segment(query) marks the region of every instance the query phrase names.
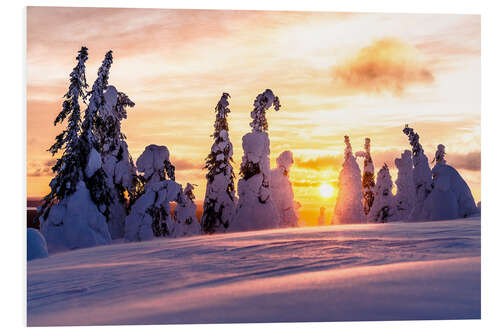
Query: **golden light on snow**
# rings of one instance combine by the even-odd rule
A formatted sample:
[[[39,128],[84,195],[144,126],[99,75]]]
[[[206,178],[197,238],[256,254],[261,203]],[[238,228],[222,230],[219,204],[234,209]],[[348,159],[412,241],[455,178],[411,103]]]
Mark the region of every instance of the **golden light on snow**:
[[[329,198],[333,196],[334,192],[334,189],[332,185],[328,184],[322,184],[319,188],[319,190],[321,197],[325,198]]]

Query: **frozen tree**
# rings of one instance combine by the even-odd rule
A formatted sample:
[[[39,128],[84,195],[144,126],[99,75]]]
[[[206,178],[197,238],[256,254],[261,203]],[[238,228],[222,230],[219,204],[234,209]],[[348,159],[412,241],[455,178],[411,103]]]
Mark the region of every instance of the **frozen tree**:
[[[339,190],[336,204],[332,220],[332,224],[362,223],[366,222],[366,217],[363,211],[362,200],[363,202],[362,190],[361,173],[360,169],[352,152],[350,141],[348,136],[344,136],[344,141],[346,145],[344,153],[344,160],[342,169],[339,175]]]
[[[295,208],[294,195],[292,185],[289,179],[290,168],[293,163],[293,155],[291,151],[283,151],[276,160],[277,163],[277,167],[271,171],[271,179],[270,183],[271,193],[271,197],[278,211],[280,219],[279,227],[297,227],[299,218],[298,213]]]
[[[62,109],[54,121],[54,126],[68,118],[67,128],[60,134],[56,137],[56,141],[49,149],[53,156],[62,149],[63,153],[51,170],[56,174],[50,184],[51,191],[44,199],[42,209],[46,215],[49,209],[56,201],[60,201],[75,192],[77,184],[82,177],[83,171],[85,165],[82,160],[83,154],[79,138],[81,126],[81,116],[79,98],[85,98],[87,86],[85,72],[85,63],[88,57],[88,49],[83,46],[76,57],[77,64],[70,75],[70,83],[69,88],[64,96],[65,100],[62,104]]]
[[[211,151],[205,161],[205,167],[208,171],[206,176],[207,182],[203,213],[201,221],[201,225],[204,233],[209,233],[222,232],[226,231],[234,215],[236,202],[234,182],[234,174],[232,164],[233,146],[229,139],[228,130],[227,116],[230,111],[228,99],[231,96],[227,93],[223,93],[215,109],[216,117],[213,134],[214,142],[212,145]]]
[[[432,189],[432,178],[428,160],[419,141],[419,135],[411,128],[406,125],[403,131],[409,138],[410,145],[412,146],[412,160],[414,169],[413,170],[413,179],[416,191],[415,192],[416,196],[413,208],[408,218],[409,221],[423,221],[428,219],[428,212],[425,211],[424,203],[427,197],[430,193]]]
[[[320,213],[318,219],[318,225],[321,226],[325,225],[325,207],[320,207]]]
[[[108,186],[106,179],[106,174],[103,168],[102,159],[102,147],[98,139],[99,126],[101,125],[98,119],[98,113],[100,109],[105,107],[105,101],[104,92],[108,85],[109,72],[112,61],[112,51],[108,51],[98,71],[97,77],[93,84],[92,89],[88,94],[90,96],[88,105],[85,111],[80,138],[83,148],[86,164],[84,178],[85,183],[89,191],[93,201],[97,204],[99,209],[105,216],[107,220],[111,211],[109,208],[113,200],[111,190]]]
[[[194,188],[192,184],[188,183],[180,196],[179,201],[175,208],[174,212],[175,226],[174,233],[173,237],[179,237],[201,235],[201,227],[196,217],[196,204],[194,203],[195,197],[193,191]]]
[[[230,231],[241,231],[274,228],[279,227],[279,215],[270,194],[269,184],[270,178],[270,163],[269,159],[270,149],[270,144],[267,131],[268,127],[266,116],[266,110],[273,106],[277,112],[280,106],[279,98],[273,94],[271,90],[268,89],[257,96],[254,102],[254,108],[251,114],[253,120],[250,124],[252,132],[246,134],[242,140],[242,144],[244,152],[240,169],[241,178],[238,183],[238,201],[235,216],[229,227]]]
[[[89,154],[88,146],[84,142],[80,128],[80,114],[79,97],[85,98],[87,85],[85,77],[85,62],[88,56],[87,47],[82,47],[76,59],[78,63],[70,75],[70,85],[68,91],[64,96],[65,100],[62,106],[62,110],[55,120],[55,124],[62,122],[68,117],[68,128],[56,137],[56,142],[49,150],[53,155],[63,148],[63,154],[57,161],[52,170],[56,174],[50,183],[51,192],[44,198],[44,202],[41,208],[40,229],[46,240],[49,252],[109,244],[111,240],[105,217],[97,207],[99,199],[91,196],[89,189],[94,183],[88,161],[92,162],[91,169],[101,164],[100,155],[96,160],[96,154]]]
[[[435,156],[435,165],[432,170],[433,183],[432,184],[432,191],[425,201],[425,206],[429,220],[447,220],[467,217],[479,213],[471,192],[468,186],[456,169],[446,164],[445,155],[445,145],[439,144]]]
[[[364,165],[362,179],[363,203],[363,209],[366,216],[369,212],[373,204],[374,198],[374,189],[375,185],[374,176],[374,167],[371,155],[370,149],[371,147],[370,142],[370,138],[365,138],[365,143],[364,145],[365,151],[356,152],[356,157],[364,157]]]
[[[416,190],[413,179],[413,172],[411,154],[411,150],[405,150],[401,155],[401,157],[395,159],[395,164],[398,170],[398,176],[396,181],[397,191],[395,198],[397,214],[396,215],[396,219],[402,221],[406,221],[409,217],[414,205],[416,198]]]
[[[110,233],[113,239],[122,238],[124,234],[125,220],[127,212],[127,197],[132,198],[135,196],[136,181],[136,169],[131,156],[129,153],[125,135],[121,131],[121,121],[127,118],[127,112],[126,107],[133,107],[135,104],[130,100],[126,94],[117,91],[115,87],[110,85],[104,92],[104,104],[98,111],[96,118],[96,141],[101,149],[102,163],[102,167],[106,176],[106,185],[111,195],[111,201],[108,208],[109,212],[107,216]]]
[[[392,191],[393,184],[389,170],[387,164],[384,164],[377,174],[377,180],[375,188],[375,197],[370,211],[368,215],[368,222],[379,222],[383,223],[394,220],[396,212],[395,202],[394,197]]]
[[[132,205],[130,213],[126,218],[124,238],[128,241],[139,241],[150,240],[156,237],[174,236],[175,223],[171,215],[170,202],[174,201],[179,202],[182,194],[182,189],[181,185],[175,182],[175,168],[171,163],[169,159],[170,155],[166,146],[149,145],[137,160],[137,170],[143,174],[139,177],[144,188]]]

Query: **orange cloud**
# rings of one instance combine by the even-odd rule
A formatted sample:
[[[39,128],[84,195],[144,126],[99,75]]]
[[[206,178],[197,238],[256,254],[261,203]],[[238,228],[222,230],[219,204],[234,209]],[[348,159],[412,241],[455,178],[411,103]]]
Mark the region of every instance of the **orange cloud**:
[[[423,84],[434,82],[434,77],[430,70],[419,60],[419,54],[417,49],[397,39],[391,38],[376,41],[370,45],[360,49],[354,57],[334,67],[333,72],[334,79],[337,86],[351,91],[364,92],[380,92],[387,91],[397,94],[401,94],[407,86],[418,83]]]

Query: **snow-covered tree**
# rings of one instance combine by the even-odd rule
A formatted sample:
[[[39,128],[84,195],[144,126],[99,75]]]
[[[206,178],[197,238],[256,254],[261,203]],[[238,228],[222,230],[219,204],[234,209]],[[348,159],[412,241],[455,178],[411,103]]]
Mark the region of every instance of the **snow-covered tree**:
[[[133,107],[135,104],[130,100],[126,94],[117,91],[115,87],[110,85],[104,92],[104,105],[98,109],[96,117],[96,140],[101,151],[102,161],[102,167],[106,176],[106,185],[112,197],[109,207],[109,212],[107,216],[110,233],[113,239],[122,238],[124,234],[125,220],[127,212],[127,197],[132,198],[135,194],[136,169],[131,156],[129,153],[125,135],[121,131],[121,120],[127,118],[127,112],[126,107]]]
[[[271,171],[271,179],[270,184],[271,192],[271,196],[280,217],[280,227],[297,227],[299,218],[298,213],[295,208],[294,195],[292,185],[289,179],[290,168],[293,163],[293,155],[291,151],[285,151],[280,154],[276,160],[277,164],[277,167]]]
[[[395,158],[395,164],[398,169],[398,176],[396,181],[397,191],[395,198],[397,214],[396,215],[396,219],[402,221],[406,221],[409,217],[414,205],[416,198],[416,188],[413,179],[413,171],[411,154],[411,150],[406,150],[401,154],[401,158]]]
[[[64,96],[65,100],[62,104],[62,109],[54,121],[54,125],[61,123],[68,117],[67,128],[60,134],[56,137],[56,141],[48,150],[54,155],[63,150],[62,156],[57,161],[52,170],[55,175],[50,184],[51,191],[44,199],[43,208],[44,214],[48,214],[48,211],[54,202],[62,200],[75,192],[77,184],[82,177],[83,171],[85,165],[82,161],[83,154],[79,138],[81,127],[81,114],[79,100],[81,98],[85,98],[88,85],[86,81],[85,70],[85,63],[88,58],[88,49],[83,45],[76,58],[77,63],[70,75],[70,83],[69,88]]]
[[[409,221],[423,221],[428,219],[428,212],[425,211],[424,203],[427,197],[430,193],[432,189],[432,181],[431,172],[427,157],[424,153],[424,151],[419,141],[419,135],[411,128],[406,125],[402,132],[409,137],[409,141],[412,148],[412,160],[414,168],[413,171],[413,179],[416,191],[415,190],[416,196],[414,206],[408,218]]]
[[[170,155],[166,146],[149,145],[137,160],[137,170],[143,174],[139,177],[143,186],[143,192],[138,194],[137,198],[131,207],[130,214],[126,217],[124,238],[128,241],[139,241],[150,240],[155,237],[166,236],[173,236],[175,224],[171,215],[170,202],[175,201],[179,202],[182,191],[182,186],[175,182],[175,168],[171,163],[169,159]]]
[[[95,165],[100,165],[100,155],[97,160],[95,154],[89,154],[89,147],[83,139],[80,127],[80,112],[79,97],[86,98],[85,90],[87,86],[85,76],[85,62],[88,56],[87,47],[82,47],[77,58],[78,63],[70,75],[70,85],[68,91],[64,96],[63,109],[55,120],[55,124],[62,122],[69,116],[67,129],[56,138],[56,143],[48,150],[54,154],[63,149],[62,155],[57,161],[53,169],[56,175],[50,183],[51,192],[44,199],[40,221],[41,231],[45,238],[50,252],[108,244],[111,240],[105,217],[98,208],[99,198],[92,196],[89,190],[96,178],[92,178]],[[92,163],[89,168],[89,156]]]
[[[445,146],[441,144],[437,147],[434,161],[436,163],[432,170],[433,183],[432,184],[432,191],[427,198],[425,202],[425,208],[428,213],[427,219],[431,220],[444,220],[462,218],[480,213],[479,212],[471,192],[467,184],[459,174],[456,169],[446,164],[445,155]]]
[[[351,144],[348,136],[344,136],[344,140],[346,147],[344,153],[344,160],[342,169],[339,175],[339,190],[336,204],[332,220],[332,224],[366,223],[366,217],[363,211],[362,200],[363,202],[362,190],[361,173],[360,169],[352,152]]]
[[[266,116],[266,110],[273,106],[277,112],[281,106],[278,98],[269,88],[257,96],[254,102],[254,108],[251,114],[253,120],[250,124],[252,132],[246,134],[242,140],[242,144],[244,153],[240,169],[241,178],[238,183],[238,202],[234,218],[229,227],[230,231],[241,231],[274,228],[278,227],[279,223],[279,215],[270,194],[269,184],[270,178],[270,162],[269,158],[270,150],[270,144],[267,131],[268,127]]]
[[[211,151],[205,161],[205,167],[208,171],[206,176],[207,182],[203,213],[201,221],[201,225],[204,233],[209,233],[222,232],[226,231],[234,215],[236,202],[234,180],[234,174],[232,164],[233,146],[229,139],[228,130],[227,116],[230,111],[228,99],[231,96],[227,93],[223,93],[215,109],[216,117],[213,134],[214,142],[212,146]]]
[[[363,203],[363,209],[366,216],[369,212],[373,204],[374,198],[374,189],[375,185],[374,174],[374,167],[371,155],[370,147],[371,148],[370,142],[370,138],[365,138],[365,143],[364,145],[365,151],[356,152],[356,157],[364,157],[364,165],[362,179]]]
[[[188,183],[182,192],[180,196],[179,201],[175,208],[174,213],[175,224],[174,237],[180,237],[200,235],[201,233],[201,227],[196,216],[196,204],[194,203],[195,197],[193,191],[194,188],[192,184]]]
[[[387,164],[384,164],[377,174],[377,179],[375,189],[375,197],[370,211],[368,215],[368,222],[379,222],[383,223],[388,222],[394,220],[396,212],[396,207],[393,193],[392,192],[393,183],[391,177]]]
[[[84,181],[93,201],[97,204],[100,212],[108,219],[110,211],[109,207],[113,200],[111,190],[108,186],[106,179],[106,174],[102,166],[102,147],[98,139],[99,126],[102,124],[98,121],[98,110],[105,107],[105,101],[104,92],[108,85],[109,71],[113,60],[112,55],[112,51],[108,51],[98,71],[97,77],[88,95],[90,95],[89,103],[85,112],[82,124],[82,132],[80,136],[80,140],[83,146],[84,158],[86,162],[84,177]]]

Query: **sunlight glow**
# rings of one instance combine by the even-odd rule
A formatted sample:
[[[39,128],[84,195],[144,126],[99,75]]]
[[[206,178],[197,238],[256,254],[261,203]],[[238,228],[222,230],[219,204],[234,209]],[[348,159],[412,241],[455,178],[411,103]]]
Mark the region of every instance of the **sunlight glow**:
[[[319,188],[319,190],[321,197],[325,198],[329,198],[333,196],[334,190],[333,186],[329,184],[322,184]]]

